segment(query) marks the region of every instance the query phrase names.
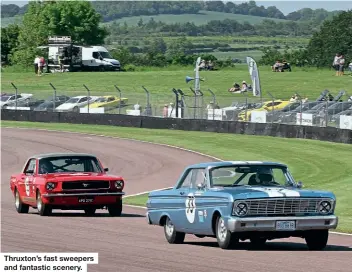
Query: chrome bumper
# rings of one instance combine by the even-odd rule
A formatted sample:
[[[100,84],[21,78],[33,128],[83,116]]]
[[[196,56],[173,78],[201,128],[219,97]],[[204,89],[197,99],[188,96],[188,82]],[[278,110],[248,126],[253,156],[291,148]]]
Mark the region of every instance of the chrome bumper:
[[[84,196],[122,196],[126,194],[123,192],[112,192],[110,193],[75,193],[71,194],[65,193],[55,193],[49,194],[51,193],[42,194],[43,197],[67,197]]]
[[[327,216],[318,216],[296,217],[268,217],[236,218],[230,217],[227,222],[227,227],[229,231],[233,232],[256,231],[298,231],[316,229],[336,229],[338,222],[338,217],[334,215]],[[276,230],[276,221],[295,221],[295,229],[293,230],[290,229],[286,230]]]

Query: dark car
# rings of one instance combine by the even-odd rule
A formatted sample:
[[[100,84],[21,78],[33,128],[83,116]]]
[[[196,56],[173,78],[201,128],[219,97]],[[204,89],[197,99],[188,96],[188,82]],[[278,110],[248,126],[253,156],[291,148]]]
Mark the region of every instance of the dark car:
[[[35,106],[34,111],[53,111],[54,107],[54,99],[52,98],[50,98],[48,99],[36,107]],[[56,107],[62,104],[68,100],[70,99],[70,97],[63,95],[61,96],[56,96],[55,104],[55,108]]]

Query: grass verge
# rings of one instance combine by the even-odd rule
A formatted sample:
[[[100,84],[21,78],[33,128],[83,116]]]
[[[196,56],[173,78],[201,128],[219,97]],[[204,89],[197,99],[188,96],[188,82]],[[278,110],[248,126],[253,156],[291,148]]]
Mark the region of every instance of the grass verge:
[[[339,231],[352,233],[352,171],[350,165],[352,150],[352,145],[333,143],[302,139],[290,139],[261,136],[254,136],[231,134],[224,134],[205,132],[195,132],[167,130],[143,129],[143,134],[139,128],[130,128],[96,125],[84,125],[6,121],[2,121],[1,126],[35,128],[86,133],[128,138],[172,145],[190,149],[218,157],[225,160],[269,160],[282,162],[288,164],[295,179],[303,181],[306,188],[333,191],[337,197],[336,213],[340,218]],[[127,203],[135,205],[145,205],[146,197],[142,196],[126,199]]]

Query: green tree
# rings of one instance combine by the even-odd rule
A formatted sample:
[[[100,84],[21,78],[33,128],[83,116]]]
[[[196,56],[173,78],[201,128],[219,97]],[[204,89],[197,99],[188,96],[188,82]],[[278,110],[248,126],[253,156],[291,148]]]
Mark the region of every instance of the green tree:
[[[19,36],[19,49],[14,55],[14,62],[28,65],[32,63],[37,50],[37,46],[46,44],[48,36],[58,35],[61,36],[71,36],[74,43],[94,45],[103,43],[108,33],[106,29],[99,26],[100,20],[100,15],[95,11],[90,2],[86,1],[46,1],[42,2],[30,2],[26,13],[23,18],[23,25],[21,28]]]
[[[307,49],[309,58],[312,63],[319,67],[327,66],[331,66],[334,57],[336,53],[340,53],[345,56],[346,62],[352,59],[352,30],[351,26],[352,18],[352,10],[342,12],[336,16],[333,17],[333,19],[325,21],[322,25],[319,31],[314,34],[308,45]]]
[[[16,24],[10,24],[5,28],[1,28],[1,55],[4,56],[3,60],[7,63],[9,62],[9,58],[18,45],[18,38],[20,30],[19,26]]]

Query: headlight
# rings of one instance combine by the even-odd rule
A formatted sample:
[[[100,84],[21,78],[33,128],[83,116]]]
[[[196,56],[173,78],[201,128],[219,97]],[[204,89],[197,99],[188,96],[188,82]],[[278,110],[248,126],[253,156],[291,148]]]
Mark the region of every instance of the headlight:
[[[318,209],[319,213],[323,214],[327,214],[331,212],[333,207],[332,203],[329,201],[323,200],[325,201],[321,201],[318,207]]]
[[[46,190],[50,190],[48,191],[53,190],[56,186],[56,184],[52,182],[48,182],[47,184],[46,182]]]
[[[115,183],[114,184],[117,189],[122,189],[124,185],[124,182],[120,180],[119,181],[115,181]]]
[[[248,207],[246,203],[244,202],[238,202],[234,204],[233,210],[233,214],[237,216],[245,216],[248,212]]]

